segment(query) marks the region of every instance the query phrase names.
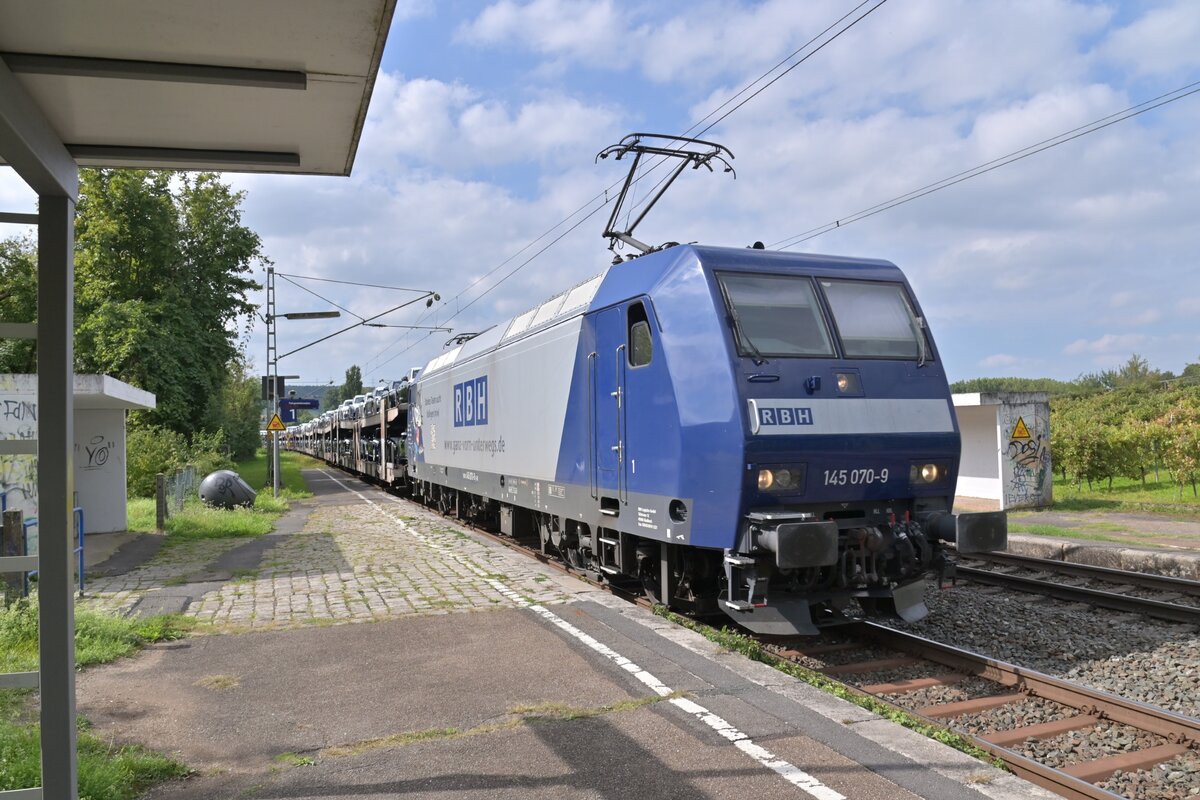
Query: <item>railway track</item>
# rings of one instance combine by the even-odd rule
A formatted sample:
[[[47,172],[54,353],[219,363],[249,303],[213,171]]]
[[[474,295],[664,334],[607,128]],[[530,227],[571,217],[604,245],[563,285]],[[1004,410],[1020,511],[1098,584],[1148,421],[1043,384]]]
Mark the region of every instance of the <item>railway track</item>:
[[[990,568],[966,566],[959,562],[956,568],[957,575],[973,582],[1050,596],[1064,601],[1075,602],[1187,624],[1200,625],[1200,582],[1183,579],[1004,553],[972,554],[967,560],[989,564]],[[1063,582],[1061,578],[1086,581],[1089,585]],[[1107,589],[1096,588],[1096,584],[1111,587]],[[1020,570],[1028,574],[1019,574],[1009,570]],[[1152,596],[1133,593],[1143,592]]]
[[[1146,769],[1189,755],[1200,758],[1200,720],[1128,699],[871,622],[863,622],[836,629],[838,640],[760,641],[769,652],[932,724],[955,731],[1009,767],[1017,775],[1071,800],[1118,800],[1127,796],[1103,787],[1114,776]],[[558,570],[647,607],[655,605],[633,587],[616,586],[591,571],[570,566],[515,538],[499,534],[454,517],[455,522]],[[1117,740],[1146,746],[1112,748],[1112,752],[1067,763],[1036,757],[1037,744],[1088,731],[1114,732]],[[1003,726],[990,721],[1009,709],[1031,702],[1052,705],[1049,719],[1030,725]],[[924,697],[932,690],[965,686],[967,697],[945,700]]]
[[[1117,773],[1146,769],[1194,752],[1200,737],[1200,719],[1180,715],[873,623],[861,623],[849,629],[850,642],[776,644],[769,646],[779,657],[801,664],[873,697],[936,724],[946,725],[970,738],[972,742],[1010,767],[1016,774],[1068,798],[1091,799],[1124,797],[1099,786]],[[1145,735],[1125,735],[1125,741],[1149,742],[1147,746],[1059,765],[1049,764],[1027,755],[1029,742],[1048,741],[1073,732],[1095,730],[1104,726],[1120,726]],[[993,730],[987,717],[1000,717],[999,709],[1041,700],[1062,708],[1050,721]],[[927,702],[922,693],[937,687],[951,687],[969,681],[979,682],[962,693],[968,698]],[[956,722],[969,717],[968,727]],[[886,677],[901,671],[904,677]]]

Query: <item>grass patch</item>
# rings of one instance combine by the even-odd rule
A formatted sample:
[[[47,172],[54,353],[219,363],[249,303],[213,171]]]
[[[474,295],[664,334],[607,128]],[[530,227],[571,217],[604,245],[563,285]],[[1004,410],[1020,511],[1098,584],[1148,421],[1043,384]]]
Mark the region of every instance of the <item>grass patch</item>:
[[[86,722],[82,720],[78,736],[79,794],[94,800],[130,800],[155,783],[185,776],[190,772],[182,764],[139,747],[114,747],[88,732]],[[75,660],[78,668],[108,662],[132,653],[146,643],[181,638],[190,627],[187,620],[175,615],[141,619],[126,619],[77,608],[76,617]],[[40,783],[40,726],[29,721],[28,702],[33,693],[29,691],[0,690],[0,791],[30,787]],[[38,616],[36,600],[23,600],[0,612],[0,672],[32,671],[38,668]]]
[[[276,519],[289,509],[289,500],[310,497],[299,470],[322,465],[318,461],[302,454],[289,452],[281,453],[281,493],[277,499],[268,486],[265,491],[267,459],[265,452],[259,451],[252,459],[238,463],[234,468],[258,494],[251,509],[217,509],[207,507],[196,498],[189,498],[181,511],[169,514],[166,524],[166,532],[185,538],[218,538],[256,536],[270,532]],[[128,530],[135,532],[154,532],[156,528],[156,502],[154,498],[129,498],[127,506]]]
[[[253,508],[220,509],[207,506],[197,499],[186,501],[182,510],[169,516],[166,522],[166,532],[172,540],[251,537],[264,535],[272,530],[275,522],[287,509],[286,499],[259,494]],[[155,500],[143,498],[133,498],[128,501],[128,530],[136,532],[155,532]]]
[[[1083,526],[1077,527],[1065,527],[1048,524],[1032,523],[1010,522],[1008,528],[1010,532],[1031,534],[1041,536],[1120,543],[1132,541],[1127,537],[1121,537],[1111,536]]]
[[[1095,482],[1090,489],[1086,482],[1076,486],[1073,480],[1056,477],[1053,483],[1054,502],[1052,509],[1062,511],[1104,511],[1160,513],[1193,518],[1200,517],[1200,497],[1193,493],[1192,487],[1186,486],[1181,493],[1176,484],[1168,480],[1165,471],[1160,474],[1161,480],[1155,481],[1151,472],[1145,484],[1139,479],[1113,478],[1111,490],[1107,480]]]
[[[509,713],[520,717],[527,722],[585,719],[611,713],[633,710],[648,705],[677,697],[683,696],[683,692],[674,692],[667,696],[653,695],[618,701],[614,703],[593,707],[577,707],[562,703],[549,702],[533,705],[516,706],[509,709]]]
[[[303,756],[299,754],[291,752],[277,754],[273,759],[276,763],[286,767],[311,766],[315,764],[315,759],[309,756]]]
[[[719,630],[671,612],[665,606],[655,605],[655,613],[698,633],[724,648],[765,664],[824,691],[854,704],[875,714],[1000,768],[1005,769],[1003,763],[975,745],[967,737],[948,728],[928,723],[904,710],[839,683],[828,677],[776,656],[768,651],[752,638],[723,627]]]
[[[190,771],[177,761],[136,746],[112,747],[84,729],[78,733],[78,776],[79,796],[95,800],[132,800],[154,784],[188,775]],[[10,721],[0,720],[0,790],[20,789],[41,784],[39,726],[14,724]]]
[[[240,686],[240,680],[235,676],[223,674],[216,674],[203,677],[195,682],[196,687],[197,686],[215,691],[223,691],[235,688]]]
[[[312,493],[307,488],[300,473],[302,469],[316,468],[325,466],[322,462],[302,454],[289,451],[280,451],[280,479],[281,495],[294,499],[311,497]],[[267,478],[268,456],[266,450],[260,450],[250,459],[238,463],[234,468],[252,488],[261,493],[263,488],[269,488]]]
[[[131,654],[146,644],[182,638],[191,629],[191,620],[180,615],[167,615],[148,618],[122,618],[78,607],[76,613],[75,656],[77,668],[106,663]],[[23,600],[0,612],[0,672],[32,671],[38,669],[38,612],[36,598]]]

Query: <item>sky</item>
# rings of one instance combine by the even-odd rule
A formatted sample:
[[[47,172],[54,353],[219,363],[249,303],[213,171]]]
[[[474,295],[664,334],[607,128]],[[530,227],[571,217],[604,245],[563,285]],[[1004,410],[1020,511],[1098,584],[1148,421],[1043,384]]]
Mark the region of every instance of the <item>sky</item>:
[[[1069,2],[1065,0],[889,0],[839,36],[789,72],[703,134],[732,151],[737,175],[686,171],[636,231],[643,241],[776,246],[814,229],[832,228],[791,248],[801,252],[884,258],[903,268],[918,297],[951,380],[1005,375],[1067,379],[1124,364],[1135,351],[1156,367],[1177,372],[1200,357],[1200,92],[859,221],[849,221],[863,210],[1198,81],[1200,76],[1200,4],[1193,2]],[[611,207],[601,207],[605,190],[624,177],[626,162],[595,161],[596,153],[632,131],[695,135],[710,113],[851,11],[843,26],[878,3],[847,0],[699,0],[685,4],[660,0],[399,0],[351,178],[227,174],[226,179],[245,193],[243,222],[259,233],[279,272],[433,291],[442,298],[429,310],[420,301],[379,321],[448,329],[359,328],[280,361],[280,371],[310,383],[341,383],[347,366],[358,364],[367,383],[394,379],[438,354],[454,334],[484,330],[597,273],[612,260],[601,234]],[[366,318],[421,295],[416,293],[301,281],[318,294]],[[278,346],[283,353],[355,321],[280,321]],[[330,309],[328,303],[280,280],[279,312]],[[0,205],[19,211],[22,190],[0,177]],[[265,333],[259,323],[247,343],[258,370],[265,360]]]

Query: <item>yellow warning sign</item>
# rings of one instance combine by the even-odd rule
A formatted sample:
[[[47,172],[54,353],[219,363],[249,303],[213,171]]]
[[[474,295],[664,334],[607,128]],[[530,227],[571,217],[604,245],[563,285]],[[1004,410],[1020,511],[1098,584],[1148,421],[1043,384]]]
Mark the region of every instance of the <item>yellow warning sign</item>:
[[[273,432],[281,432],[286,430],[286,427],[278,414],[274,414],[267,426],[267,430]],[[1028,433],[1026,433],[1026,438],[1028,438]]]
[[[1025,439],[1032,439],[1031,435],[1026,425],[1021,417],[1019,417],[1010,439],[1012,440]]]

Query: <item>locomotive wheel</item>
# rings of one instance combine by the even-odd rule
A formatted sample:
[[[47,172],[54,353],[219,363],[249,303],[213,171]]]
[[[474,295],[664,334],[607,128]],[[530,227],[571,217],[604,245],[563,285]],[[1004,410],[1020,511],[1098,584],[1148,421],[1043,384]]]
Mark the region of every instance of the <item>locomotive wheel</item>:
[[[668,592],[663,591],[661,575],[662,569],[660,550],[662,545],[639,543],[637,551],[638,577],[644,594],[652,603],[665,605],[669,604]]]
[[[660,581],[657,576],[650,576],[643,573],[640,577],[642,589],[648,600],[655,604],[668,605],[668,603],[664,600],[661,588]]]

